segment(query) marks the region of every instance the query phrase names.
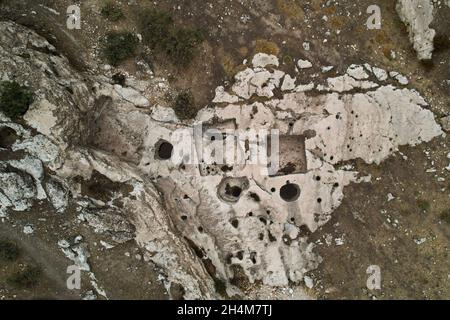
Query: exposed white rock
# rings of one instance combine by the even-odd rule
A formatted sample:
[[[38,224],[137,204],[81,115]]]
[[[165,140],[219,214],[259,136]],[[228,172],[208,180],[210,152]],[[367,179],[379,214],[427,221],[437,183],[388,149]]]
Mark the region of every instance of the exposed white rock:
[[[392,193],[388,193],[387,197],[387,201],[389,202],[395,199],[395,198]]]
[[[248,68],[247,69],[238,73],[235,77],[235,82],[232,88],[233,92],[237,94],[240,98],[248,99],[255,94],[262,97],[267,97],[269,98],[273,96],[273,89],[280,87],[280,82],[284,75],[284,72],[278,70],[272,71],[267,70],[263,68],[256,68],[255,70]]]
[[[388,73],[384,70],[380,68],[376,67],[372,67],[372,71],[376,78],[380,81],[384,81],[388,79]]]
[[[440,123],[441,123],[444,130],[446,131],[450,131],[450,116],[445,116],[447,117],[444,117],[440,119]]]
[[[312,278],[308,276],[304,276],[304,282],[307,288],[308,287],[310,289],[312,289],[314,287],[314,283]]]
[[[7,172],[5,165],[0,164],[0,191],[1,193],[0,198],[2,211],[6,208],[10,207],[16,211],[24,211],[30,208],[33,200],[37,195],[35,184],[33,178],[27,174],[20,174],[12,172]]]
[[[216,88],[215,92],[215,96],[212,102],[215,103],[236,103],[239,101],[239,97],[230,94],[226,92],[224,87],[222,86],[220,86]]]
[[[40,159],[42,162],[51,166],[57,161],[59,154],[59,148],[49,140],[46,136],[42,135],[37,135],[30,138],[24,139],[23,141],[17,142],[12,146],[13,151],[19,150],[23,150],[27,152],[34,157]]]
[[[116,91],[122,98],[131,103],[137,107],[149,107],[150,103],[148,99],[144,97],[144,96],[134,89],[129,87],[125,88],[117,84],[113,86]]]
[[[324,66],[323,68],[322,66],[322,70],[321,68],[322,73],[326,73],[334,69],[334,66]]]
[[[393,78],[398,81],[401,85],[407,85],[409,82],[407,78],[403,75],[397,72],[393,71],[391,71],[390,73],[389,71],[389,76]]]
[[[312,67],[312,63],[311,62],[307,60],[299,59],[297,63],[297,66],[301,69],[305,69],[310,68]]]
[[[249,99],[251,96],[255,91],[254,89],[249,88],[249,84],[250,80],[254,77],[255,73],[252,69],[248,68],[243,71],[242,71],[235,75],[235,83],[232,88],[233,92],[237,94],[239,96],[245,99]]]
[[[328,87],[325,89],[337,92],[341,92],[350,91],[354,89],[370,89],[375,88],[379,86],[378,84],[370,81],[362,80],[357,80],[347,74],[345,75],[327,79],[327,83]]]
[[[397,0],[396,9],[399,16],[408,29],[409,35],[409,39],[417,53],[418,60],[428,60],[432,58],[433,46],[433,41],[436,31],[429,27],[434,17],[434,6],[432,1],[428,0]]]
[[[57,123],[57,119],[52,112],[56,110],[56,106],[52,104],[45,99],[43,99],[30,106],[30,108],[24,116],[24,118],[31,127],[35,128],[39,132],[47,136],[51,136],[51,130]]]
[[[164,107],[160,106],[154,106],[152,109],[151,116],[155,121],[164,122],[179,122],[179,120],[176,115],[173,109],[171,108]]]
[[[314,89],[315,85],[313,82],[311,82],[307,84],[301,84],[296,87],[295,87],[294,91],[297,92],[304,92],[309,91],[313,89]]]
[[[30,235],[34,233],[34,229],[33,225],[29,224],[28,224],[23,227],[23,233],[27,235]]]
[[[45,187],[47,191],[48,196],[55,210],[60,213],[63,213],[67,207],[69,200],[69,193],[67,189],[63,187],[63,185],[59,182],[58,182],[54,179],[53,179],[46,183]]]
[[[346,72],[348,75],[357,80],[363,80],[369,78],[369,76],[362,65],[359,65],[353,64],[349,66]]]
[[[46,198],[46,194],[41,184],[41,181],[43,177],[43,167],[41,161],[37,159],[33,158],[29,156],[25,156],[25,157],[19,160],[11,160],[6,162],[12,167],[21,170],[26,173],[33,177],[35,184],[37,194],[36,195],[37,199],[41,200]]]
[[[273,55],[262,53],[258,53],[253,57],[252,62],[253,67],[261,67],[263,68],[269,65],[275,66],[279,66],[279,62],[277,57]]]
[[[296,78],[291,76],[287,74],[288,75],[285,75],[282,86],[281,85],[281,90],[283,91],[287,91],[295,89],[295,84]]]

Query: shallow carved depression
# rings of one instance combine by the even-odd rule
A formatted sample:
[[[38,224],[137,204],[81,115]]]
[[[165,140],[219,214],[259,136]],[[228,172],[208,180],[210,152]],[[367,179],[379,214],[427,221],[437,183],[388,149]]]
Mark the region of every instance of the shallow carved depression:
[[[157,159],[162,160],[169,160],[172,156],[173,149],[173,145],[170,143],[164,140],[160,140],[156,145],[156,151],[155,155]]]
[[[300,187],[296,184],[291,183],[287,183],[281,187],[280,190],[280,196],[283,200],[287,202],[291,202],[295,201],[299,198],[300,194]]]
[[[234,203],[238,201],[242,195],[242,192],[247,189],[248,189],[249,183],[248,179],[245,177],[239,178],[225,177],[220,183],[218,187],[218,194],[219,198],[226,202],[230,203]]]

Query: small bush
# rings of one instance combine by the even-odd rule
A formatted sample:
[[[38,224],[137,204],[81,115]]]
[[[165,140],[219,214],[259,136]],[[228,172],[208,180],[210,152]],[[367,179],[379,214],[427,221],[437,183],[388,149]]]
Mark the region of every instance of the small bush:
[[[227,287],[226,282],[220,279],[214,279],[214,285],[216,292],[220,294],[222,297],[226,297],[227,295],[226,289]]]
[[[20,254],[19,248],[18,248],[16,244],[8,241],[0,241],[0,261],[7,262],[11,262],[17,260]]]
[[[124,15],[121,8],[116,4],[114,2],[110,1],[105,4],[101,10],[101,12],[102,16],[111,21],[115,22],[123,18],[125,16]]]
[[[171,62],[179,66],[184,67],[191,61],[194,56],[196,47],[202,42],[203,38],[202,34],[197,29],[178,29],[173,27],[173,20],[170,14],[164,11],[146,10],[140,16],[140,27],[144,41],[150,48],[155,49],[167,55]]]
[[[30,89],[26,86],[22,86],[18,83],[14,81],[4,81],[0,83],[0,110],[5,113],[5,115],[13,119],[17,118],[24,115],[27,111],[30,105],[33,101],[33,95]]]
[[[139,41],[136,35],[130,32],[121,31],[119,32],[112,32],[107,34],[102,46],[102,53],[108,62],[110,64],[114,66],[118,65],[123,61],[131,57],[135,54]]]
[[[416,201],[418,206],[421,210],[426,212],[427,211],[431,208],[431,206],[429,202],[425,200],[420,199]]]
[[[140,16],[140,26],[142,35],[145,42],[153,49],[163,42],[170,34],[170,27],[173,23],[172,18],[169,13],[163,11],[149,10],[145,10]]]
[[[449,224],[450,224],[450,210],[446,210],[448,211],[443,211],[440,215],[440,219],[445,222]]]
[[[33,287],[38,284],[40,278],[42,273],[40,268],[31,266],[28,266],[30,267],[26,267],[23,271],[18,272],[7,279],[7,283],[11,286],[17,288],[29,288]]]
[[[198,30],[188,29],[180,29],[174,34],[166,39],[162,44],[164,50],[172,62],[177,65],[185,66],[193,59],[195,52],[196,47],[200,44],[203,39],[202,35]]]
[[[173,108],[178,118],[182,120],[187,119],[191,119],[195,117],[198,111],[195,106],[195,102],[194,98],[192,94],[189,90],[185,90],[181,92],[180,92],[176,98],[175,101]]]

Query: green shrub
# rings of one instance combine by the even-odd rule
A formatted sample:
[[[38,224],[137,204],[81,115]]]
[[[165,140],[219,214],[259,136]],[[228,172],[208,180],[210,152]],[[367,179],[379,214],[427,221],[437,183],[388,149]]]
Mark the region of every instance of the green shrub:
[[[431,207],[430,203],[427,201],[422,199],[418,199],[417,202],[418,207],[423,211],[428,211]]]
[[[172,62],[177,65],[185,66],[193,59],[195,52],[196,47],[202,42],[203,38],[201,34],[198,30],[188,29],[180,29],[171,36],[167,38],[162,42],[163,48],[166,53]]]
[[[180,92],[176,98],[174,103],[173,108],[178,118],[182,120],[195,118],[194,117],[196,116],[198,110],[195,106],[195,102],[194,98],[192,94],[189,90],[185,90],[181,92]]]
[[[0,110],[5,113],[5,115],[13,119],[17,118],[24,115],[27,111],[30,105],[33,101],[33,95],[30,89],[26,86],[22,86],[18,83],[14,81],[4,81],[0,83]]]
[[[7,283],[11,286],[17,288],[30,288],[38,284],[40,278],[42,273],[40,268],[32,266],[28,266],[22,271],[18,272],[7,279]]]
[[[124,16],[122,10],[118,5],[111,1],[110,1],[105,4],[101,10],[101,12],[102,16],[111,21],[115,22],[123,18]]]
[[[226,289],[227,287],[226,282],[220,279],[214,279],[214,285],[216,292],[220,294],[222,297],[226,297],[227,295]]]
[[[162,11],[150,10],[146,10],[140,15],[139,19],[140,27],[143,38],[146,44],[147,44],[153,49],[162,43],[170,34],[170,27],[173,23],[172,18],[169,13]]]
[[[449,224],[450,224],[450,210],[446,210],[446,211],[441,212],[440,217],[441,220]]]
[[[15,261],[19,257],[20,253],[19,249],[16,244],[8,241],[0,241],[0,261],[6,262],[10,262]]]
[[[140,27],[144,42],[151,48],[167,55],[171,62],[182,67],[186,66],[193,58],[197,47],[202,41],[203,37],[199,30],[191,29],[178,29],[173,27],[173,20],[170,14],[164,11],[146,10],[140,16]]]
[[[131,57],[135,54],[139,41],[136,35],[130,32],[122,31],[117,32],[112,32],[107,34],[105,39],[102,45],[102,53],[108,63],[114,66],[118,65],[123,61]]]

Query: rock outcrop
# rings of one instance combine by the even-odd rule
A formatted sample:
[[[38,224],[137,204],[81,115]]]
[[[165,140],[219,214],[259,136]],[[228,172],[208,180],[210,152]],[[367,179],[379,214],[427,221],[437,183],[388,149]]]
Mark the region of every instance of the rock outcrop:
[[[241,295],[240,289],[231,283],[240,270],[253,283],[262,281],[263,287],[282,286],[305,281],[311,287],[311,279],[304,275],[318,266],[322,259],[314,251],[314,246],[307,237],[327,222],[344,197],[344,188],[347,184],[371,181],[341,163],[358,157],[369,163],[379,163],[398,150],[398,146],[429,141],[442,133],[425,101],[416,91],[403,87],[404,83],[384,70],[367,65],[351,65],[345,75],[329,78],[323,83],[297,84],[297,77],[277,69],[278,57],[258,53],[247,68],[236,75],[234,84],[230,88],[218,87],[214,106],[202,109],[195,120],[204,124],[201,133],[182,145],[192,151],[192,161],[182,158],[175,161],[174,156],[180,146],[177,142],[179,130],[191,130],[194,121],[180,121],[173,113],[160,106],[150,106],[145,85],[132,77],[121,87],[102,75],[80,75],[73,70],[67,60],[58,54],[48,42],[29,30],[13,23],[1,22],[0,27],[0,77],[4,80],[15,80],[29,85],[36,93],[36,100],[24,117],[24,124],[16,124],[3,115],[0,119],[0,130],[12,130],[17,137],[15,142],[1,150],[11,157],[0,162],[0,215],[7,217],[9,211],[31,209],[34,199],[47,200],[60,215],[74,206],[79,220],[91,227],[113,245],[134,239],[145,251],[144,259],[158,265],[169,282],[182,285],[186,299],[214,298],[219,296],[216,289],[222,287],[228,296]],[[272,172],[268,163],[252,163],[249,150],[256,140],[262,138],[256,145],[263,149],[276,142],[267,140],[269,129],[279,131],[279,168]],[[237,162],[209,162],[226,141],[243,146],[243,157]],[[85,255],[78,245],[64,242],[61,246],[66,255],[84,265]],[[262,136],[237,140],[236,132],[243,132],[255,129]],[[98,174],[105,182],[90,188],[85,187]],[[215,129],[215,135],[206,129]]]
[[[433,21],[437,5],[437,1],[425,0],[397,0],[396,9],[401,21],[404,23],[408,30],[409,35],[409,39],[417,54],[418,59],[423,60],[431,60],[434,47],[433,43],[436,32],[430,25]]]

